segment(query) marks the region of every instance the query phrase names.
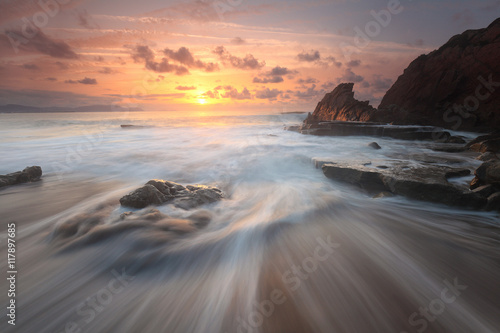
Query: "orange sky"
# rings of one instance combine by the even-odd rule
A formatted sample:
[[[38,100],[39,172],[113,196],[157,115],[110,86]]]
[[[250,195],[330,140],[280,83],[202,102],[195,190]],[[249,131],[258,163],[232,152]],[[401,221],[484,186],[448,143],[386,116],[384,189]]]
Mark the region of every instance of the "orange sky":
[[[0,104],[11,103],[38,106],[73,106],[117,103],[123,105],[138,105],[147,110],[191,110],[207,112],[214,110],[232,110],[240,112],[256,112],[311,111],[324,94],[341,82],[355,82],[356,97],[377,105],[384,93],[414,57],[433,50],[452,36],[466,29],[484,27],[493,20],[500,1],[485,1],[480,4],[473,1],[412,2],[404,1],[293,1],[194,0],[184,1],[127,1],[43,0],[39,1],[17,0],[0,3],[0,58]]]

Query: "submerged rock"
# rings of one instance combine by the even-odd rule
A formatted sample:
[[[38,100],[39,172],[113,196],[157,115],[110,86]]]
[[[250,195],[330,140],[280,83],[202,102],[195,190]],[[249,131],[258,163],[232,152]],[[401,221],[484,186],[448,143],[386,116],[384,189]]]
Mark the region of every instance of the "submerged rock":
[[[167,203],[171,203],[177,207],[188,210],[204,204],[215,202],[222,199],[224,195],[218,188],[201,185],[188,185],[185,187],[179,184],[173,182],[161,180],[150,180],[148,183],[121,198],[120,202],[122,206],[130,207],[140,209],[152,205],[161,205]]]
[[[376,142],[373,142],[368,145],[368,146],[372,148],[377,150],[382,149],[380,145]]]
[[[40,166],[30,166],[32,167],[27,167],[23,170],[5,175],[0,175],[0,187],[24,183],[32,182],[40,180],[42,174],[42,170]]]

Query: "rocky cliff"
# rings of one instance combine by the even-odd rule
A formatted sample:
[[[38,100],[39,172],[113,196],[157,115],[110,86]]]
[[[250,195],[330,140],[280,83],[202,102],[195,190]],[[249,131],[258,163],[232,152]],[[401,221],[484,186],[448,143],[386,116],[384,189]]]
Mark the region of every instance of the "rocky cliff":
[[[365,121],[382,122],[403,125],[431,125],[456,130],[487,130],[500,127],[500,62],[498,58],[500,54],[500,19],[496,19],[488,28],[468,31],[453,37],[442,47],[426,55],[422,55],[412,62],[385,95],[377,111],[366,102],[360,102],[354,98],[353,83],[342,83],[319,102],[313,114],[306,119],[305,124],[312,124],[316,122],[337,120],[346,121]]]
[[[324,98],[320,101],[312,115],[308,117],[308,123],[320,121],[330,121],[334,120],[353,121],[368,121],[373,114],[375,113],[376,109],[369,105],[369,101],[362,102],[355,99],[353,89],[354,83],[342,83],[331,92],[326,94]]]
[[[476,30],[469,30],[453,37],[443,46],[427,55],[423,55],[414,60],[384,96],[377,113],[371,120],[387,121],[400,123],[439,126],[456,130],[467,130],[500,127],[500,63],[499,59],[500,51],[500,19],[496,19],[488,28]]]

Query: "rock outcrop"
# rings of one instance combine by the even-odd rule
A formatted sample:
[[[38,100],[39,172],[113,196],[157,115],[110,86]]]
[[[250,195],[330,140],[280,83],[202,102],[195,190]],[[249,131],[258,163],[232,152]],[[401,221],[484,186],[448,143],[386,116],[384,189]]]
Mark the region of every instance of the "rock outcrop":
[[[342,83],[331,92],[326,94],[324,98],[319,102],[313,114],[308,117],[307,123],[312,123],[322,121],[342,120],[343,121],[368,121],[376,109],[369,105],[369,101],[359,101],[354,98],[353,83]]]
[[[500,62],[498,58],[500,51],[500,19],[496,19],[488,28],[476,30],[469,30],[453,37],[442,47],[426,55],[422,55],[412,62],[385,95],[376,114],[372,116],[369,120],[392,122],[399,124],[411,124],[439,126],[456,130],[478,130],[496,128],[500,128]]]
[[[202,185],[188,185],[185,187],[177,183],[161,180],[150,180],[148,183],[121,198],[120,202],[122,206],[141,209],[151,205],[160,205],[170,203],[177,207],[184,209],[191,209],[200,205],[214,202],[220,200],[224,197],[223,193],[219,189]]]
[[[460,176],[465,175],[465,171],[471,171],[441,166],[413,167],[409,164],[402,163],[396,167],[382,168],[374,168],[367,165],[350,165],[339,163],[327,163],[322,165],[323,174],[328,178],[347,183],[360,187],[370,192],[378,193],[376,192],[389,193],[404,196],[413,199],[449,205],[474,209],[485,209],[488,204],[488,200],[483,193],[478,193],[470,191],[466,188],[461,187],[447,181],[450,176]]]
[[[42,170],[40,166],[30,166],[32,167],[27,167],[23,170],[5,175],[0,175],[0,187],[8,186],[18,184],[32,182],[40,180],[42,174]]]
[[[387,92],[383,98],[378,110],[370,106],[368,102],[360,102],[354,98],[353,83],[342,83],[320,101],[314,112],[304,121],[305,125],[314,126],[320,122],[337,121],[353,121],[370,122],[400,125],[417,125],[442,127],[447,129],[467,131],[486,131],[500,127],[500,62],[497,57],[500,52],[500,19],[496,19],[487,29],[469,30],[453,37],[442,47],[426,55],[422,55],[415,59]]]

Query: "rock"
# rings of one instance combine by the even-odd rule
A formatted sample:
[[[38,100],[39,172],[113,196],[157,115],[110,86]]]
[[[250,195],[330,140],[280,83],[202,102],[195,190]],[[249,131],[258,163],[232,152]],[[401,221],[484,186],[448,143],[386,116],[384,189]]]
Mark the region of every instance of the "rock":
[[[355,99],[353,89],[354,83],[342,83],[331,92],[326,94],[322,100],[318,104],[312,115],[307,115],[306,124],[313,124],[319,121],[330,121],[334,120],[351,121],[368,121],[376,109],[369,105],[369,101],[362,102]]]
[[[470,183],[470,189],[473,190],[474,190],[480,187],[486,185],[477,177],[474,177]]]
[[[499,160],[498,156],[494,153],[490,152],[486,152],[477,157],[476,159],[482,161],[486,162],[489,161],[497,161]]]
[[[387,170],[378,170],[360,165],[351,165],[334,163],[323,165],[322,169],[326,177],[351,184],[372,192],[389,192],[393,194],[405,196],[412,199],[444,204],[453,206],[464,207],[475,209],[482,209],[486,204],[486,199],[480,195],[469,191],[456,185],[446,182],[445,173],[454,171],[453,168],[437,166],[414,168],[409,167],[403,163],[402,164]],[[457,168],[456,172],[461,171]]]
[[[14,185],[24,183],[32,182],[40,180],[42,174],[42,170],[40,166],[30,166],[32,167],[27,167],[22,171],[12,173],[5,175],[0,175],[0,187]]]
[[[475,172],[475,176],[484,184],[500,184],[500,162],[496,161],[490,161],[482,164]]]
[[[441,142],[451,136],[450,133],[439,128],[426,126],[396,126],[370,122],[356,122],[334,121],[311,124],[305,124],[300,127],[298,131],[302,134],[325,136],[367,136],[386,137],[403,140],[429,140]],[[296,127],[290,130],[296,131]]]
[[[480,136],[468,143],[466,147],[470,150],[483,153],[489,152],[496,153],[500,152],[500,131],[487,135]]]
[[[481,186],[473,190],[472,192],[480,195],[483,197],[487,198],[491,195],[498,191],[498,189],[494,186],[490,184],[488,185]]]
[[[220,200],[224,197],[223,192],[216,188],[200,185],[188,185],[185,187],[177,183],[155,179],[148,182],[142,187],[126,195],[120,199],[120,205],[140,209],[152,205],[161,205],[170,202],[175,206],[186,210],[194,208],[203,204],[211,203]]]
[[[466,31],[462,34],[453,37],[442,47],[426,55],[422,55],[413,61],[384,96],[377,112],[370,117],[370,121],[384,121],[405,124],[432,125],[458,130],[478,130],[490,128],[500,128],[500,90],[495,83],[500,81],[500,63],[497,56],[500,52],[500,19],[496,19],[489,27],[483,29]],[[465,107],[471,100],[479,106],[472,112],[468,112]],[[485,97],[478,98],[478,93]]]
[[[139,188],[127,195],[126,195],[120,199],[120,204],[123,206],[141,209],[146,207],[150,205],[160,205],[168,201],[171,197],[165,195],[161,192],[154,186],[149,184],[147,184],[140,188]]]
[[[368,145],[368,146],[372,148],[377,150],[381,149],[380,145],[376,142],[373,142]]]
[[[446,179],[464,177],[469,176],[471,173],[472,172],[468,169],[461,169],[463,170],[451,171],[447,172],[445,175],[445,177]]]
[[[500,192],[496,192],[488,197],[487,206],[486,205],[486,210],[490,211],[497,210],[495,211],[500,211]]]

